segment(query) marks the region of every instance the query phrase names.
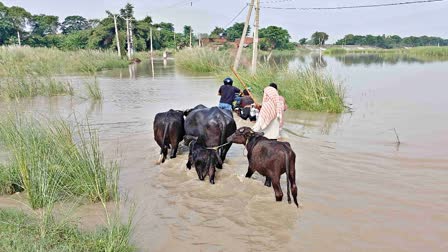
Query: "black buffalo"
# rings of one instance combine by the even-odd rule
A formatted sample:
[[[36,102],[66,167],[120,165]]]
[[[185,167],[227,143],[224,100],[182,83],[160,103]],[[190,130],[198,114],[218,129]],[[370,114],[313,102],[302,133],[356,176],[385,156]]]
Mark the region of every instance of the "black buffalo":
[[[182,141],[185,134],[184,125],[184,120],[183,111],[171,110],[167,112],[160,113],[156,114],[154,121],[153,127],[154,133],[154,138],[157,143],[161,148],[160,157],[158,163],[163,163],[165,160],[168,153],[168,149],[171,149],[171,153],[170,158],[175,158],[177,153],[179,143]]]
[[[187,169],[191,169],[192,165],[195,166],[196,171],[200,180],[204,180],[207,175],[209,175],[209,180],[211,184],[215,183],[214,181],[216,169],[217,166],[222,165],[222,161],[218,154],[216,150],[207,148],[202,145],[197,143],[197,137],[189,136],[184,136],[185,142],[189,142],[189,153],[187,165]]]
[[[255,171],[266,177],[265,185],[269,187],[271,186],[271,181],[275,192],[276,201],[282,201],[283,193],[281,189],[280,178],[282,174],[286,172],[287,186],[287,192],[288,202],[291,203],[290,190],[290,186],[292,191],[293,199],[298,208],[297,193],[297,188],[295,178],[295,160],[296,156],[289,143],[285,142],[281,142],[263,137],[263,133],[258,133],[247,127],[242,127],[236,131],[233,135],[228,138],[228,141],[239,144],[244,144],[248,152],[247,156],[249,163],[249,165],[246,177],[250,178]]]
[[[185,121],[185,134],[198,137],[197,143],[207,147],[215,147],[223,145],[218,152],[223,163],[227,153],[231,146],[231,142],[227,144],[227,138],[235,132],[236,128],[236,124],[233,118],[233,115],[231,111],[221,109],[217,107],[206,108],[202,105],[198,106],[194,109],[188,111]],[[222,168],[222,164],[218,164],[216,168]]]

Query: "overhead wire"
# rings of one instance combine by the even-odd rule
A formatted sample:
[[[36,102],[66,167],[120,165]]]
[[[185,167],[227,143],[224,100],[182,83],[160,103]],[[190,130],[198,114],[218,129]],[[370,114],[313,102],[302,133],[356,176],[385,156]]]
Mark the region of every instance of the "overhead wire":
[[[230,20],[224,27],[224,28],[228,28],[230,24],[232,24],[243,12],[249,5],[250,4],[246,4],[238,13],[235,17]]]
[[[437,2],[442,2],[446,0],[421,0],[419,1],[410,1],[393,3],[375,4],[358,5],[348,6],[325,7],[287,7],[265,6],[260,6],[260,8],[266,9],[287,10],[299,10],[303,11],[312,10],[332,10],[349,9],[370,8],[382,7],[397,6],[403,5],[422,4]]]

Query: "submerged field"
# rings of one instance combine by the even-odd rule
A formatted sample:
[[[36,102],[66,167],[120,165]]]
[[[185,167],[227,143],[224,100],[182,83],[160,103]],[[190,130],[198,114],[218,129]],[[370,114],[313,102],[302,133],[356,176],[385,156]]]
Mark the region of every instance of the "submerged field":
[[[72,52],[67,52],[52,48],[7,47],[0,47],[0,99],[15,99],[23,97],[66,95],[73,95],[74,91],[70,83],[57,78],[58,75],[66,74],[75,74],[94,75],[99,71],[106,69],[121,68],[128,66],[128,61],[120,58],[112,51],[83,50]]]
[[[243,66],[240,71],[242,77],[248,85],[252,88],[254,93],[258,98],[262,97],[263,90],[269,83],[274,82],[278,84],[280,94],[284,96],[289,106],[294,109],[340,113],[345,110],[344,100],[345,90],[341,83],[337,83],[334,79],[325,73],[320,71],[308,68],[298,69],[290,69],[284,66],[272,65],[268,63],[260,64],[256,74],[251,74],[249,70]],[[181,68],[193,72],[210,73],[216,75],[220,80],[231,75],[230,67],[233,62],[233,57],[229,51],[219,51],[203,48],[197,48],[199,49],[185,50],[176,54],[176,65]],[[238,84],[235,77],[235,85],[243,86]]]

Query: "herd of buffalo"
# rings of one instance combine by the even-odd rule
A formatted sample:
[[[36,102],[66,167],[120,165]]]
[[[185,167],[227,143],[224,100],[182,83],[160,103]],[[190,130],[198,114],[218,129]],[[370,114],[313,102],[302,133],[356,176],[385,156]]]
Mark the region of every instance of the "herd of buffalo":
[[[263,136],[263,133],[254,132],[250,127],[237,128],[232,112],[215,107],[208,108],[202,105],[184,111],[178,110],[170,110],[166,112],[156,114],[153,127],[155,140],[161,149],[159,163],[163,163],[166,159],[170,148],[170,158],[175,158],[179,144],[183,140],[185,145],[189,147],[188,161],[186,165],[189,170],[194,165],[200,180],[204,180],[208,174],[210,183],[215,184],[215,168],[221,168],[232,143],[245,145],[249,164],[246,177],[250,178],[255,171],[266,178],[265,185],[269,187],[272,185],[275,192],[276,201],[282,201],[283,195],[281,188],[280,178],[283,173],[287,173],[287,192],[288,202],[291,203],[290,190],[295,203],[298,207],[297,194],[297,188],[295,177],[295,160],[296,156],[289,143],[269,139]]]

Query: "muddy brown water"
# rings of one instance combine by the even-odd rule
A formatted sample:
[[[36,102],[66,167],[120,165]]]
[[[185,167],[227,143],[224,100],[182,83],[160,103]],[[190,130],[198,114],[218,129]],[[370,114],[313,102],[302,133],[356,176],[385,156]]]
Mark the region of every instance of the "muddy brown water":
[[[243,178],[248,168],[242,145],[232,146],[223,169],[218,171],[215,185],[199,181],[195,172],[185,170],[187,150],[181,148],[179,157],[159,166],[155,164],[159,151],[152,135],[152,121],[156,113],[170,108],[185,109],[201,103],[210,106],[217,104],[219,83],[213,78],[205,76],[192,76],[177,70],[172,60],[155,62],[154,78],[149,64],[142,64],[126,69],[103,72],[98,79],[104,94],[104,102],[96,103],[78,98],[61,97],[24,99],[19,102],[1,103],[0,111],[11,110],[43,115],[82,118],[87,115],[92,125],[99,129],[106,158],[118,160],[121,166],[120,189],[137,206],[132,241],[141,251],[448,251],[448,245],[448,108],[448,85],[447,62],[424,63],[415,61],[390,62],[364,59],[347,62],[340,58],[317,59],[307,56],[290,61],[291,65],[311,65],[317,68],[324,68],[347,86],[347,99],[354,112],[341,115],[298,111],[287,111],[284,136],[292,145],[297,155],[296,164],[300,209],[283,202],[275,202],[273,190],[263,185],[264,179],[256,173],[252,179]],[[89,222],[95,222],[98,211],[88,208],[81,215],[88,216],[90,212],[95,213]],[[83,81],[83,77],[69,77],[77,86]],[[281,183],[285,192],[286,185],[284,175]],[[397,143],[394,127],[402,144]],[[250,123],[238,121],[239,125],[250,125]]]

